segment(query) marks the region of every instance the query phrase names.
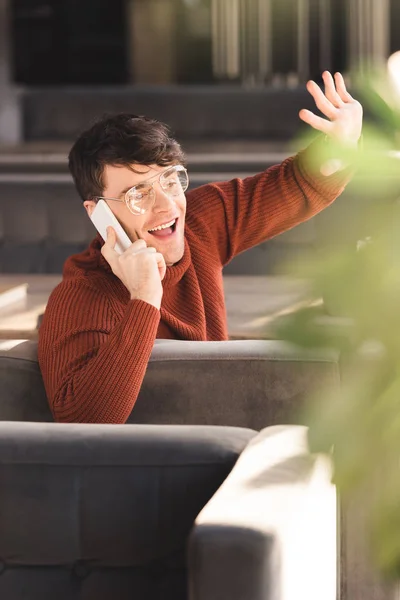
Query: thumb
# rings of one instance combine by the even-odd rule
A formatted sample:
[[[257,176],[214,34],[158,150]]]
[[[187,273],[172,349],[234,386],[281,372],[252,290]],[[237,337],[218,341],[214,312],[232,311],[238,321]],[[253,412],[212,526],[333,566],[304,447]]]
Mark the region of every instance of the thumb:
[[[109,226],[108,226],[106,232],[107,230],[107,239],[105,243],[111,247],[112,249],[115,246],[117,239],[116,233],[113,227]]]
[[[116,231],[110,226],[108,226],[106,232],[107,230],[107,238],[104,244],[101,249],[101,253],[108,262],[112,261],[115,255],[117,254],[114,248],[117,241]]]

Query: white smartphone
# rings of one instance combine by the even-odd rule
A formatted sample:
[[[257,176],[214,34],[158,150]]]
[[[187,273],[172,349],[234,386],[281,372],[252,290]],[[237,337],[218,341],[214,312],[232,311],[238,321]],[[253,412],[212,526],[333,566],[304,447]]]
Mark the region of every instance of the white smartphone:
[[[107,236],[107,227],[112,226],[116,232],[117,240],[116,244],[114,248],[117,253],[122,254],[132,243],[128,236],[115,216],[107,204],[104,200],[99,200],[90,217],[97,230],[106,242]]]

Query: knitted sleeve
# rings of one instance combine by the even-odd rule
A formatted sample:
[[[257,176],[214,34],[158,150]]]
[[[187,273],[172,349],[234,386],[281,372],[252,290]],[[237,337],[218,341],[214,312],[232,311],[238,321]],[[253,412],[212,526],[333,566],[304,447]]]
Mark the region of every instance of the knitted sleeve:
[[[286,159],[282,164],[272,167],[261,173],[251,177],[207,185],[195,190],[188,195],[188,209],[193,211],[192,221],[198,230],[203,226],[205,236],[215,240],[222,265],[226,264],[237,254],[288,230],[309,219],[333,202],[342,192],[351,175],[351,169],[346,169],[328,177],[322,175],[319,171],[320,165],[316,156],[320,139],[297,155]]]
[[[50,298],[40,330],[38,355],[49,404],[56,422],[125,423],[132,410],[138,395],[157,333],[160,316],[156,308],[140,300],[129,301],[124,314],[118,316],[109,304],[105,294],[82,281],[76,282],[64,282],[55,289]]]

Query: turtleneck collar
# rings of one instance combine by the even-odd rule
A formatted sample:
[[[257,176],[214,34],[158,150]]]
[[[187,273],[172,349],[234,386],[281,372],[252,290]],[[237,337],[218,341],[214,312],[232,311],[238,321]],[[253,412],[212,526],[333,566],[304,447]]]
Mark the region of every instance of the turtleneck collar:
[[[189,246],[185,236],[184,243],[184,253],[181,259],[176,264],[167,267],[165,276],[163,282],[163,287],[176,285],[182,278],[188,269],[190,265],[191,261],[191,255]]]

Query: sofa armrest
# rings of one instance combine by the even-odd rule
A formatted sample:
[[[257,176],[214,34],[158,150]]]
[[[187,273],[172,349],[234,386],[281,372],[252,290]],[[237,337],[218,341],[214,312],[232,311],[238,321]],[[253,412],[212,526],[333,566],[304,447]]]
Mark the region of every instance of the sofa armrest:
[[[242,454],[231,473],[197,518],[191,535],[189,548],[190,600],[230,600],[234,598],[250,600],[336,600],[337,553],[336,548],[336,492],[330,481],[331,471],[329,458],[319,455],[311,455],[308,450],[306,428],[299,426],[279,426],[266,429],[253,439]]]
[[[12,345],[8,348],[0,350],[0,379],[1,383],[0,400],[0,421],[20,421],[53,422],[53,417],[47,399],[37,355],[37,341],[22,341]]]

